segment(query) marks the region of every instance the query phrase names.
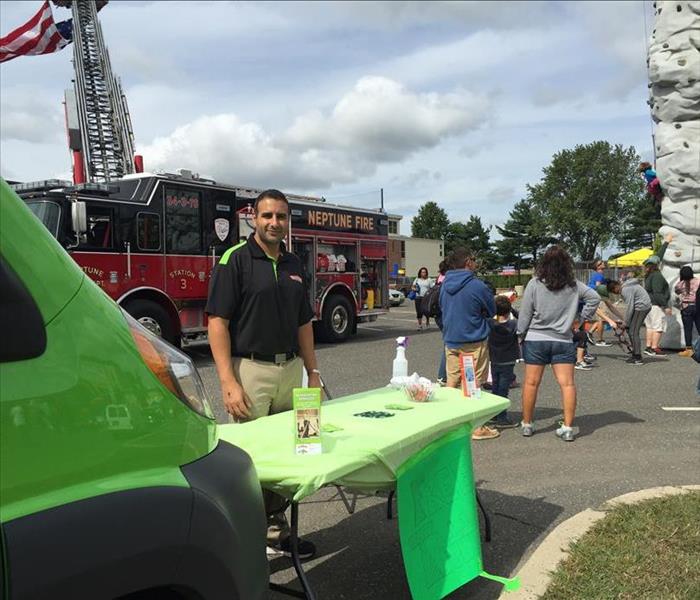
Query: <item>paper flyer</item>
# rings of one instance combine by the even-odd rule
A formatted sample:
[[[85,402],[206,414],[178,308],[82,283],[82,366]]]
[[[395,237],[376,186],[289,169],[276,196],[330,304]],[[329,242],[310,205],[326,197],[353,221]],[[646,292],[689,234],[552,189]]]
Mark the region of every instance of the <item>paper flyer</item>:
[[[460,353],[460,364],[462,387],[463,395],[466,397],[472,397],[479,398],[481,393],[480,387],[476,377],[476,361],[473,353]]]
[[[294,388],[293,393],[293,405],[295,440],[295,454],[318,454],[322,453],[321,436],[321,421],[320,417],[321,407],[321,390],[317,388]]]

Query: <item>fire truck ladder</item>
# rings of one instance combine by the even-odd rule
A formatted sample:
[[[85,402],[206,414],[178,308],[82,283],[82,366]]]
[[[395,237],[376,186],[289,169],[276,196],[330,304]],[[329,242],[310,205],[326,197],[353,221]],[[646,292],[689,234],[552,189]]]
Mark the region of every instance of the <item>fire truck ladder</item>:
[[[77,113],[86,179],[91,182],[108,182],[134,171],[134,144],[132,127],[126,99],[119,80],[113,75],[108,52],[106,48],[97,15],[96,3],[91,0],[72,1],[72,9],[74,28],[74,63],[75,75],[74,86],[76,97]]]

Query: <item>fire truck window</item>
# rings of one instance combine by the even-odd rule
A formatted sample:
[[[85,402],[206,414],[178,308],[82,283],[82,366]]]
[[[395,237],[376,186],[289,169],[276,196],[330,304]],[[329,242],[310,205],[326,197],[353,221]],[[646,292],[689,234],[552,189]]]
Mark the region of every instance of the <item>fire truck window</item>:
[[[137,216],[137,246],[139,250],[146,251],[158,251],[161,247],[160,220],[160,214],[140,212]]]
[[[112,209],[108,209],[88,206],[87,211],[87,230],[86,241],[83,246],[90,249],[113,249],[113,213]]]
[[[167,249],[168,253],[185,254],[202,254],[201,242],[200,194],[193,191],[170,189],[166,189],[166,237]]]

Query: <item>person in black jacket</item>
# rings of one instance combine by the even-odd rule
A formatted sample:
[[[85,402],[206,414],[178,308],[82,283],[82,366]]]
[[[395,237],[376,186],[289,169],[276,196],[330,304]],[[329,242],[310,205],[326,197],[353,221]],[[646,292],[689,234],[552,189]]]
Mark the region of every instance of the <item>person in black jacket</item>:
[[[489,352],[491,360],[492,393],[504,397],[508,397],[509,388],[514,376],[514,367],[520,356],[519,344],[516,333],[517,329],[517,321],[510,318],[512,307],[510,302],[505,296],[496,296],[495,300],[496,310],[496,319],[488,338]],[[505,409],[493,418],[490,424],[499,429],[514,428],[518,425],[510,420]]]

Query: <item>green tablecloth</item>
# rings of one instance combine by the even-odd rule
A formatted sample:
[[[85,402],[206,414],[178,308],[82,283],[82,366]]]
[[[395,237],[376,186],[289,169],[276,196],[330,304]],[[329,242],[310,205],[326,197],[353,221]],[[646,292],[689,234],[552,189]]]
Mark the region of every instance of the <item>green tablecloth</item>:
[[[476,427],[509,406],[508,399],[482,392],[480,399],[464,398],[460,389],[437,388],[433,401],[425,403],[408,402],[402,391],[382,388],[322,403],[321,426],[330,424],[343,429],[322,435],[323,454],[317,455],[295,455],[293,412],[280,413],[243,424],[219,425],[219,438],[242,448],[251,456],[262,486],[297,502],[330,483],[367,491],[392,489],[396,481],[396,471],[406,460],[446,433],[465,423]],[[363,411],[390,411],[395,415],[388,418],[369,418],[352,416]],[[414,407],[403,411],[387,409],[386,404],[399,403]]]

